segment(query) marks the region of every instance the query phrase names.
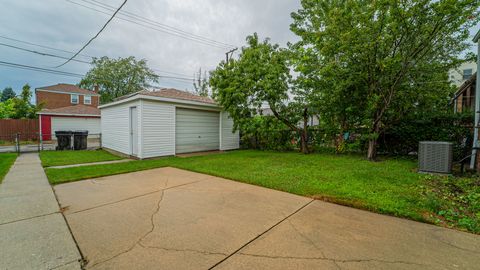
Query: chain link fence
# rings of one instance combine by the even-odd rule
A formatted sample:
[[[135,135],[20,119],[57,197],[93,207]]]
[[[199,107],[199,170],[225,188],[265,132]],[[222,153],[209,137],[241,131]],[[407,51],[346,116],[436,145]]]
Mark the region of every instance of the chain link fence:
[[[80,148],[85,148],[89,150],[93,150],[102,148],[102,138],[101,133],[88,133],[84,144],[75,144],[80,140],[80,136],[73,134],[68,135],[67,145],[61,145],[62,141],[58,139],[57,135],[55,133],[51,134],[29,133],[15,133],[10,135],[0,135],[0,153],[5,152],[15,152],[20,153],[44,151],[65,150],[77,150]]]

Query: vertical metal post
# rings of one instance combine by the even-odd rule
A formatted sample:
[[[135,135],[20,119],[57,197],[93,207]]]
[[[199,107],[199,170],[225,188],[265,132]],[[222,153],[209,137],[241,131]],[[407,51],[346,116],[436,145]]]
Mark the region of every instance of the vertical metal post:
[[[474,111],[475,115],[474,126],[474,132],[472,152],[472,156],[470,166],[471,169],[475,169],[477,151],[478,143],[478,134],[480,114],[480,69],[479,71],[480,65],[480,29],[476,34],[473,40],[477,45],[477,66],[476,79],[475,102],[475,106]]]
[[[20,144],[19,137],[19,133],[16,133],[15,136],[16,151],[19,155],[20,153]]]
[[[72,132],[70,146],[71,149],[69,150],[74,150],[74,136]]]
[[[39,137],[40,136],[39,138],[40,150],[43,151],[43,135],[40,131]]]
[[[99,147],[101,150],[102,146],[102,135],[100,132],[99,137]]]

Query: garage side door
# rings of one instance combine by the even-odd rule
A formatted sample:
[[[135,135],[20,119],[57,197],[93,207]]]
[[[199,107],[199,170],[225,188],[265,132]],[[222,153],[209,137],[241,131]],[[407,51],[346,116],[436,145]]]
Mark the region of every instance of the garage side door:
[[[71,117],[52,117],[51,124],[52,122],[52,134],[59,130],[89,130],[89,136],[94,134],[98,135],[101,131],[100,124],[100,118],[93,118]]]
[[[219,112],[214,112],[188,109],[176,108],[176,131],[175,135],[176,145],[176,153],[186,153],[204,151],[215,150],[219,150]]]

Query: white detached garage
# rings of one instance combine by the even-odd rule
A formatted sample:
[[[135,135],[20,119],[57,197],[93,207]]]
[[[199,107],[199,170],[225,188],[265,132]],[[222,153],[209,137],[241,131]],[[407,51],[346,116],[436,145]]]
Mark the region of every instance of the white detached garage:
[[[95,138],[99,136],[101,131],[100,110],[96,107],[81,105],[75,105],[66,107],[51,109],[44,109],[37,113],[39,116],[39,133],[42,134],[42,139],[46,141],[53,139],[55,139],[55,131],[64,131],[87,130],[90,138]]]
[[[102,143],[104,147],[125,154],[143,158],[174,155],[182,153],[189,153],[203,151],[239,149],[239,132],[232,133],[233,121],[211,98],[202,97],[183,91],[172,89],[162,89],[155,91],[141,91],[111,103],[100,106],[101,114]]]

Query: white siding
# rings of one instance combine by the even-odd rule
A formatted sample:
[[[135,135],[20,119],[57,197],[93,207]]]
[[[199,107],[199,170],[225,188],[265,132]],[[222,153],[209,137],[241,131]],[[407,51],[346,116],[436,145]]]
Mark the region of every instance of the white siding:
[[[130,134],[129,107],[137,106],[138,116],[138,158],[147,158],[174,155],[176,154],[176,140],[179,134],[176,134],[177,123],[176,118],[176,111],[179,110],[185,112],[194,112],[194,114],[189,116],[195,125],[189,125],[180,129],[183,135],[193,135],[207,138],[206,131],[209,135],[214,134],[216,138],[208,138],[208,140],[214,142],[215,147],[211,147],[205,142],[199,142],[194,147],[200,147],[198,151],[204,151],[200,148],[205,147],[226,150],[239,149],[239,136],[238,132],[232,133],[233,124],[233,120],[227,117],[228,113],[221,113],[213,111],[199,110],[194,109],[207,109],[202,106],[188,106],[172,103],[153,101],[142,99],[107,107],[101,109],[102,146],[129,155],[131,154],[130,139]],[[211,118],[215,118],[215,124],[206,126],[202,122],[211,122],[201,117]],[[189,108],[176,108],[177,106]]]
[[[76,117],[55,117],[53,116],[51,121],[52,129],[52,134],[55,134],[55,131],[67,131],[72,130],[70,131],[81,130],[88,130],[89,134],[89,137],[96,137],[95,134],[97,135],[101,132],[100,123],[100,118]]]
[[[227,150],[238,149],[239,147],[239,133],[238,131],[234,132],[232,132],[233,128],[233,121],[234,120],[229,117],[227,112],[221,112],[220,117],[220,150]]]
[[[101,110],[101,119],[102,141],[102,146],[128,155],[131,155],[130,139],[129,108],[135,106],[139,107],[139,102],[135,101],[133,102],[125,103],[120,105],[103,108]],[[139,119],[138,123],[140,126],[141,120],[141,110],[138,110],[138,115]],[[141,146],[141,138],[137,141]],[[138,155],[142,155],[140,151]],[[138,130],[140,130],[139,126]]]
[[[141,158],[146,158],[160,156],[175,155],[175,106],[171,104],[142,100],[142,139],[139,141],[143,141]]]

